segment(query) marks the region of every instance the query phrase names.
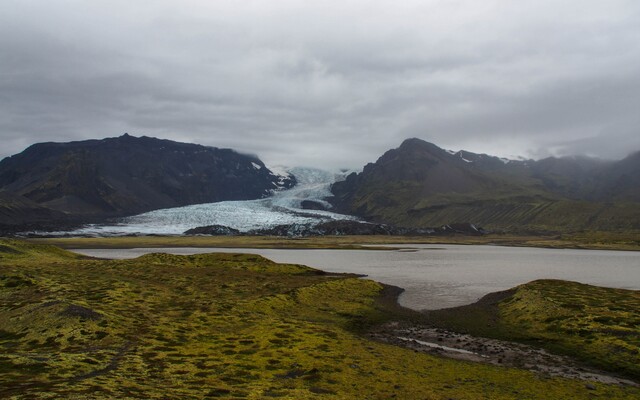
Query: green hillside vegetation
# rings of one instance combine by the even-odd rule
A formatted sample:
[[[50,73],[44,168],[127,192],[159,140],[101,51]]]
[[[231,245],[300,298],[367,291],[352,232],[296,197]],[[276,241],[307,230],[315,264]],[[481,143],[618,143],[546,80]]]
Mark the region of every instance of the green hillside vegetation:
[[[152,254],[131,260],[93,260],[54,248],[12,240],[0,240],[0,398],[262,398],[419,399],[582,399],[594,394],[606,399],[639,398],[640,389],[597,384],[587,389],[585,382],[544,377],[518,370],[444,359],[368,340],[359,334],[368,326],[392,318],[390,304],[382,300],[386,288],[377,283],[347,275],[331,275],[299,265],[276,264],[257,255],[213,254],[186,256]]]
[[[377,188],[368,187],[355,195],[352,201],[353,210],[371,220],[390,222],[400,226],[413,227],[434,227],[449,224],[453,222],[470,222],[491,230],[503,230],[509,232],[524,232],[529,231],[552,232],[556,231],[573,232],[583,230],[640,230],[640,207],[638,203],[626,202],[605,203],[553,198],[535,194],[482,192],[463,194],[453,193],[441,194],[425,197],[419,195],[421,189],[414,183],[396,182]]]
[[[536,196],[516,196],[490,199],[480,195],[475,198],[452,196],[447,200],[442,198],[423,200],[414,205],[402,216],[396,217],[400,224],[406,225],[439,226],[451,222],[446,221],[473,221],[478,226],[512,232],[525,231],[534,231],[551,232],[560,230],[571,232],[583,230],[636,230],[640,228],[640,207],[635,203],[604,203],[568,200],[557,200]]]
[[[388,151],[375,162],[366,166],[361,174],[351,174],[345,181],[335,183],[332,188],[336,207],[343,212],[358,215],[368,220],[410,227],[433,227],[460,222],[469,222],[487,229],[514,233],[533,232],[553,232],[564,233],[585,230],[608,231],[640,231],[640,207],[637,184],[640,173],[640,155],[636,154],[618,162],[606,162],[582,158],[573,158],[504,162],[496,157],[466,152],[450,153],[430,143],[417,139],[407,139],[399,148]]]
[[[640,377],[640,291],[607,288],[556,280],[537,280],[508,291],[491,295],[472,305],[445,310],[431,311],[429,316],[433,323],[482,336],[533,343],[553,351],[574,356],[594,366],[636,379]]]

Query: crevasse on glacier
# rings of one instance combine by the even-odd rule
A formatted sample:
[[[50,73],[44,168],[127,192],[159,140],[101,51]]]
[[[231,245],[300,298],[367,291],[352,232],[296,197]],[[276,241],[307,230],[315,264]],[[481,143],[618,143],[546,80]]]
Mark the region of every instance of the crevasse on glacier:
[[[297,179],[297,185],[291,189],[274,192],[272,196],[263,199],[242,201],[228,201],[157,210],[121,219],[117,223],[105,225],[91,225],[72,232],[70,234],[90,235],[163,234],[180,234],[189,229],[200,226],[215,225],[224,225],[245,232],[253,229],[268,228],[283,224],[313,224],[333,220],[352,220],[356,217],[319,210],[303,210],[301,204],[304,200],[309,200],[322,204],[327,208],[331,207],[324,199],[332,195],[329,189],[331,184],[337,180],[342,179],[343,175],[317,169],[296,167],[287,171]]]

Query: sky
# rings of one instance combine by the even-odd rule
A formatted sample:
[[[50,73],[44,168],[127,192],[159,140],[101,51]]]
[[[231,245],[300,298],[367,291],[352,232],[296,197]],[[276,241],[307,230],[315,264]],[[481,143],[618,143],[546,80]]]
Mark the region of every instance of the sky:
[[[405,138],[417,137],[447,148],[510,157],[537,158],[580,154],[617,160],[640,148],[640,0],[482,0],[325,1],[255,0],[236,1],[158,0],[1,0],[0,9],[0,159],[38,142],[79,140],[120,136],[125,132],[238,150],[257,155],[269,165],[310,166],[325,168],[357,168],[376,159],[387,150],[398,147]]]

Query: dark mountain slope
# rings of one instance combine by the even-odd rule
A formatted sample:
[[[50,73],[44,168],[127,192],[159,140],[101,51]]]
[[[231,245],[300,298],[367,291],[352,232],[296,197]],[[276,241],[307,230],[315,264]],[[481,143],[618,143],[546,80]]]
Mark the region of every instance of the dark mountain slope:
[[[604,161],[583,157],[572,157],[560,158],[550,157],[534,162],[530,162],[527,168],[523,172],[540,181],[545,189],[566,197],[576,199],[592,199],[596,197],[595,188],[598,177],[596,176],[606,163]]]
[[[19,230],[28,229],[30,225],[36,227],[47,226],[53,221],[69,220],[69,216],[61,212],[44,207],[28,199],[5,191],[0,190],[0,235],[8,233],[12,233]],[[60,227],[50,226],[52,230]]]
[[[45,221],[64,217],[64,213],[49,209],[25,198],[5,191],[0,190],[0,220],[6,224],[18,224],[26,220],[33,222]]]
[[[605,169],[597,186],[597,194],[598,198],[608,200],[614,199],[640,202],[640,150],[630,155],[624,159],[609,166]]]
[[[400,206],[406,203],[426,198],[435,198],[444,194],[453,194],[461,197],[484,191],[499,191],[506,186],[505,182],[491,178],[479,170],[469,169],[467,160],[458,154],[452,154],[430,143],[417,139],[407,139],[399,148],[388,151],[374,163],[367,164],[361,174],[350,174],[344,182],[336,182],[331,189],[336,196],[339,208],[357,203],[361,205],[358,214],[372,216],[376,209]]]
[[[368,164],[360,174],[352,174],[345,181],[336,183],[332,188],[335,206],[342,212],[355,214],[372,221],[390,223],[411,227],[434,226],[465,221],[492,229],[522,230],[639,229],[640,225],[640,211],[631,203],[634,199],[632,171],[639,171],[633,161],[610,163],[588,159],[547,159],[539,161],[509,161],[486,155],[463,151],[452,153],[418,139],[408,139],[399,148],[386,152],[375,164]],[[607,195],[601,182],[615,182],[616,187],[626,184],[628,193],[614,198]],[[605,178],[610,176],[619,176],[617,180]]]
[[[146,137],[137,138],[126,134],[120,137],[67,143],[42,143],[31,146],[23,152],[0,161],[0,188],[46,207],[74,215],[97,217],[122,216],[161,208],[227,200],[255,199],[265,196],[273,189],[294,184],[293,179],[284,179],[271,173],[257,157],[241,154],[229,149],[221,149]]]

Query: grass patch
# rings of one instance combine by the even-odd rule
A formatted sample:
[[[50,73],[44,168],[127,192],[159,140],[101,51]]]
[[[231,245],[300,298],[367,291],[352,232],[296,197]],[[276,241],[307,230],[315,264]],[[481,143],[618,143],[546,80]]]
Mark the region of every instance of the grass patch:
[[[595,366],[635,379],[640,379],[640,291],[606,288],[558,280],[537,280],[508,291],[492,294],[473,305],[429,312],[428,317],[436,324],[482,336],[533,343],[553,351],[573,356]]]
[[[50,238],[28,239],[32,243],[53,245],[68,249],[91,248],[141,248],[184,247],[261,248],[275,248],[292,249],[305,248],[328,249],[378,249],[389,250],[389,247],[375,247],[375,245],[414,244],[452,244],[475,245],[487,244],[509,246],[617,250],[640,250],[640,232],[634,231],[607,232],[581,231],[580,232],[557,234],[492,234],[481,236],[450,235],[444,236],[421,236],[417,237],[376,235],[358,236],[330,236],[295,238],[260,236],[151,236],[96,238]]]
[[[187,256],[152,254],[131,260],[90,260],[52,248],[15,241],[0,243],[20,251],[20,256],[0,259],[0,276],[25,276],[34,284],[10,287],[0,286],[0,397],[103,398],[284,398],[307,399],[324,398],[485,399],[587,398],[592,391],[583,382],[566,379],[550,379],[520,370],[448,360],[365,339],[359,332],[371,325],[395,316],[392,288],[348,275],[328,275],[300,265],[277,264],[256,255],[218,254]],[[638,398],[639,389],[595,384],[598,395],[604,398]]]

